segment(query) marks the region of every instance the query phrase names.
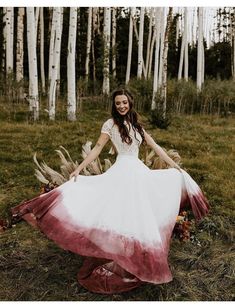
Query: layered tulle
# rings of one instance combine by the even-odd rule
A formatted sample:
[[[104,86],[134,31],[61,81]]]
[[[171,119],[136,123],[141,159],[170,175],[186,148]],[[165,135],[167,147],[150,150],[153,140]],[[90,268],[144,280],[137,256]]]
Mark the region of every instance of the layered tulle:
[[[191,205],[196,218],[200,218],[208,212],[208,204],[200,189],[193,179],[184,171],[180,172],[176,169],[158,170],[149,170],[137,157],[129,155],[119,155],[114,165],[105,174],[93,176],[79,176],[76,182],[72,179],[50,192],[23,203],[11,210],[14,216],[23,217],[32,225],[37,225],[48,237],[56,242],[62,248],[87,257],[86,261],[78,274],[78,281],[85,287],[91,291],[102,293],[115,293],[130,290],[145,282],[149,282],[157,284],[172,281],[172,276],[168,263],[168,255],[170,240],[180,206]]]

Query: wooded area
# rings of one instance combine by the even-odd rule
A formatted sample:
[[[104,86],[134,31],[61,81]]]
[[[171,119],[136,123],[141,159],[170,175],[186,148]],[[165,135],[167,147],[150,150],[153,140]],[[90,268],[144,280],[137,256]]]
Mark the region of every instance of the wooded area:
[[[71,121],[76,120],[78,103],[84,97],[108,97],[111,91],[119,85],[127,85],[136,95],[137,109],[154,110],[164,119],[169,112],[180,113],[213,113],[227,115],[234,111],[235,51],[235,7],[220,8],[186,7],[132,7],[128,8],[120,7],[30,7],[24,8],[1,7],[0,12],[0,99],[5,103],[28,103],[30,112],[34,120],[39,120],[41,100],[47,101],[47,111],[50,120],[55,120],[58,100],[65,99],[67,110],[67,119]]]

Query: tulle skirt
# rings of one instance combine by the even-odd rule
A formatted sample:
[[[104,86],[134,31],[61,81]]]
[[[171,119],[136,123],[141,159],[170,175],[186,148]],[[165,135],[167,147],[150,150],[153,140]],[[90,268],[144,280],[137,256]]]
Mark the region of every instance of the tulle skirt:
[[[80,284],[91,291],[101,293],[116,293],[130,290],[146,282],[157,284],[171,282],[172,276],[168,263],[168,253],[171,236],[180,207],[190,203],[197,220],[208,212],[208,203],[197,184],[185,171],[180,172],[178,169],[151,170],[137,157],[129,155],[118,155],[115,164],[101,175],[87,176],[79,175],[76,182],[73,178],[62,185],[45,194],[36,197],[13,208],[12,212],[14,216],[22,217],[34,226],[39,227],[44,234],[62,248],[87,257],[77,276]]]

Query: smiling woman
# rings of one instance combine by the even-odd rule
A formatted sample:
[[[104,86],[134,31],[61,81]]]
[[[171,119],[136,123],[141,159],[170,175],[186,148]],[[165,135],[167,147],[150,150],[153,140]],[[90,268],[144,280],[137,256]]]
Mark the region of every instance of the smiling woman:
[[[199,219],[208,212],[208,203],[195,181],[171,159],[143,128],[133,107],[134,99],[130,92],[124,89],[113,92],[112,116],[103,124],[100,136],[95,146],[84,160],[70,176],[70,180],[47,193],[23,203],[12,209],[13,216],[23,217],[30,214],[35,218],[35,222],[42,231],[62,248],[87,257],[77,276],[80,284],[91,291],[106,294],[123,292],[133,289],[146,282],[157,284],[166,283],[172,280],[172,276],[168,263],[168,254],[171,236],[178,214],[180,206],[191,205],[196,218]],[[79,175],[82,170],[99,155],[103,147],[110,139],[116,148],[117,156],[116,162],[104,174],[93,176],[87,176]],[[149,145],[172,169],[151,170],[138,158],[139,148],[142,143]]]

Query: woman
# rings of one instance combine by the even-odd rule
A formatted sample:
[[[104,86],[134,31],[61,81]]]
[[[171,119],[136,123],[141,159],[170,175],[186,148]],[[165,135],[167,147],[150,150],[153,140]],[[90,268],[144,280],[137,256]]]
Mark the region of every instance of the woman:
[[[33,215],[39,228],[51,239],[64,249],[86,256],[85,260],[78,274],[78,282],[91,291],[101,293],[116,293],[130,290],[146,282],[157,284],[169,282],[173,279],[167,261],[170,239],[180,207],[189,202],[197,219],[205,215],[208,210],[208,203],[195,181],[173,161],[142,127],[138,120],[136,112],[133,108],[133,98],[130,92],[124,89],[113,92],[112,117],[103,124],[100,136],[95,146],[84,160],[70,176],[70,180],[48,193],[43,194],[12,209],[12,213],[17,216]],[[110,139],[118,154],[115,164],[102,175],[90,176],[83,176],[79,173],[90,163],[97,158],[104,146]],[[161,170],[151,170],[138,159],[139,147],[141,143],[146,143],[165,161],[173,168]]]

